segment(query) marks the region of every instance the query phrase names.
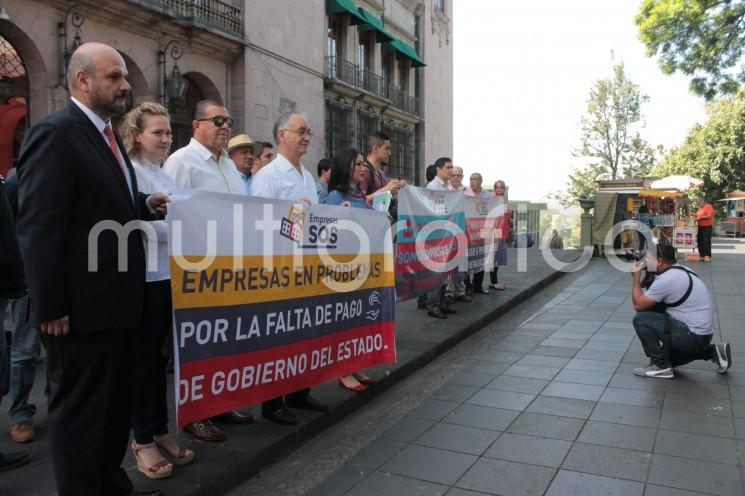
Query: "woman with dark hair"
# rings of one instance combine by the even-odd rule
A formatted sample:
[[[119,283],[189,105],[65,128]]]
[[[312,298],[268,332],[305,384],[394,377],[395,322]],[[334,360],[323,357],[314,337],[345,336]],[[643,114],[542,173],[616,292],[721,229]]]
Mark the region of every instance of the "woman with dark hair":
[[[372,208],[365,196],[359,189],[359,184],[364,178],[365,163],[363,158],[359,151],[353,148],[349,148],[343,150],[331,159],[331,176],[329,182],[329,194],[322,203],[334,205],[350,206],[360,208]]]
[[[329,194],[322,203],[332,205],[371,209],[371,205],[359,188],[360,183],[364,180],[366,167],[363,156],[355,148],[348,148],[340,152],[332,158],[331,176],[329,182]],[[356,372],[339,378],[339,385],[352,391],[361,392],[366,390],[366,385],[374,384],[375,380],[359,372]]]

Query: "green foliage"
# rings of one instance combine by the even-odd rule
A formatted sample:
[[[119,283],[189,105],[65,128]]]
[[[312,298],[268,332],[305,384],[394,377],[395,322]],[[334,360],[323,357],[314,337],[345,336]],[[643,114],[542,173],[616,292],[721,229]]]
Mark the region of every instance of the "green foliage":
[[[653,169],[653,173],[660,176],[675,175],[688,175],[705,181],[704,192],[707,197],[714,200],[724,198],[728,192],[745,189],[745,90],[741,90],[736,97],[717,100],[707,105],[708,122],[694,126],[682,145],[671,150],[662,162]]]
[[[595,81],[589,95],[586,114],[581,118],[581,145],[572,153],[578,157],[590,157],[595,161],[582,168],[573,168],[568,179],[565,191],[549,193],[549,197],[558,200],[564,207],[574,203],[576,198],[582,194],[591,195],[598,189],[595,181],[623,177],[638,177],[646,175],[655,163],[662,147],[653,148],[640,136],[645,124],[641,108],[643,103],[648,102],[648,97],[640,92],[639,86],[632,82],[626,73],[623,63],[614,64],[612,77]]]
[[[647,53],[650,57],[659,55],[659,66],[666,75],[679,71],[691,77],[690,87],[693,92],[710,100],[719,95],[734,95],[745,81],[745,62],[743,51],[745,47],[745,0],[644,0],[634,20],[638,27],[640,39],[647,46]]]

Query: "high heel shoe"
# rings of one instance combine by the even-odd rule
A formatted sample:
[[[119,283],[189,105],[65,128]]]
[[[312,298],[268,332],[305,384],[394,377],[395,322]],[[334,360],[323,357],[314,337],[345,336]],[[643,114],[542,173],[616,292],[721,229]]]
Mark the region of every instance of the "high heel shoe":
[[[359,384],[354,386],[349,386],[345,384],[341,378],[338,379],[338,384],[342,387],[351,391],[356,392],[362,392],[366,390],[366,388],[363,384]]]
[[[154,436],[154,440],[161,454],[174,465],[182,466],[187,464],[193,460],[195,454],[193,450],[188,449],[176,446],[178,447],[178,453],[174,454],[168,449],[163,441],[167,438],[168,434],[161,436]],[[173,442],[176,444],[174,439]]]
[[[365,375],[361,373],[353,373],[354,378],[359,382],[364,385],[370,385],[374,384],[378,381]]]
[[[151,449],[160,454],[159,450],[155,443],[140,445],[133,441],[131,445],[132,451],[137,463],[137,467],[139,471],[149,478],[154,479],[163,479],[171,476],[173,471],[173,465],[165,459],[158,460],[154,465],[147,466],[141,455],[141,451],[149,450]]]

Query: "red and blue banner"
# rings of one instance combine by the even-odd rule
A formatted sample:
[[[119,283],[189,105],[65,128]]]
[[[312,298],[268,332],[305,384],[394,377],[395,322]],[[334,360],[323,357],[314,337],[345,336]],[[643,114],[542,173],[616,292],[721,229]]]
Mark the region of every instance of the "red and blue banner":
[[[177,417],[179,426],[309,387],[378,364],[395,362],[394,319],[395,297],[392,245],[387,214],[370,210],[328,206],[308,206],[292,202],[193,191],[176,193],[169,208],[171,285],[172,289],[176,364]]]
[[[467,242],[465,234],[464,196],[462,192],[439,192],[411,186],[406,186],[399,191],[398,202],[398,229],[396,241],[396,259],[395,276],[397,297],[401,302],[433,291],[467,271]]]

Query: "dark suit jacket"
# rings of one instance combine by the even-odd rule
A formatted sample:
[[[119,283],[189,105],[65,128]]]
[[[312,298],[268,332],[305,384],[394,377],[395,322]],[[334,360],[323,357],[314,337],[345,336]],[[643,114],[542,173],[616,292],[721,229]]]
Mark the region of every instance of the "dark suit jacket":
[[[70,315],[71,332],[88,332],[121,329],[137,326],[141,319],[145,278],[145,260],[142,239],[139,231],[135,231],[126,238],[127,271],[118,271],[118,236],[111,230],[102,231],[95,243],[98,249],[98,271],[89,271],[89,232],[101,220],[111,220],[122,226],[139,218],[152,219],[145,203],[146,196],[139,193],[132,165],[125,156],[126,166],[134,193],[134,201],[118,163],[101,135],[90,120],[72,101],[67,106],[42,120],[27,132],[22,145],[19,160],[19,201],[18,234],[33,304],[32,317],[37,324]],[[117,135],[120,149],[124,149]]]

